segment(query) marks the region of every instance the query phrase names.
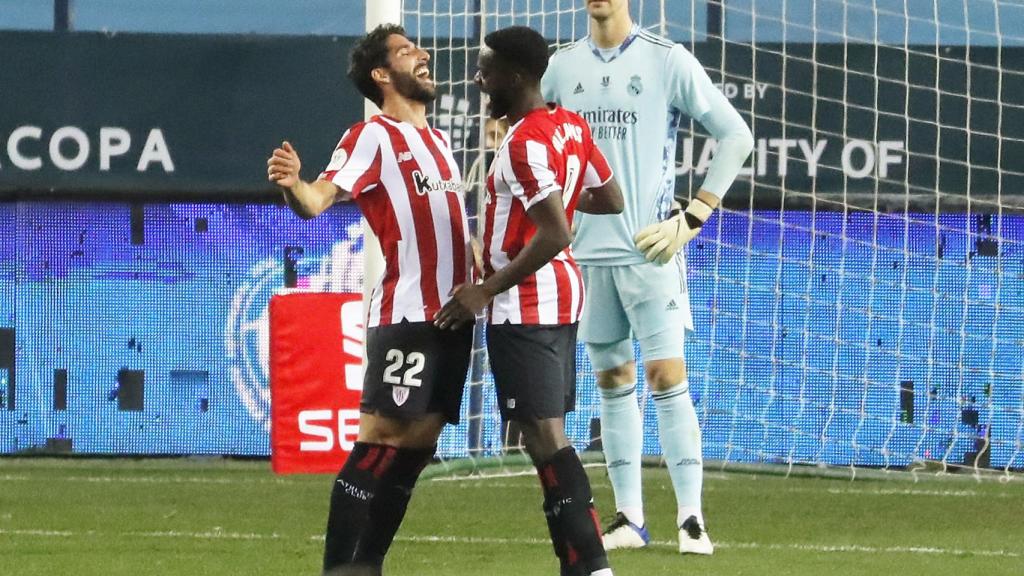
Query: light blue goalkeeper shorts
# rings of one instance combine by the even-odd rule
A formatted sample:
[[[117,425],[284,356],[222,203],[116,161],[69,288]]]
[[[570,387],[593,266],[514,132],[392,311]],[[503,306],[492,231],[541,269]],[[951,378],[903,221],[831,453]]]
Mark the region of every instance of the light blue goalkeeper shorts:
[[[579,328],[579,339],[585,343],[593,368],[597,371],[609,370],[626,364],[634,360],[632,338],[638,339],[643,360],[648,361],[684,357],[684,339],[686,330],[693,330],[693,323],[681,256],[666,265],[648,263],[618,266],[581,266],[586,292],[586,302]]]

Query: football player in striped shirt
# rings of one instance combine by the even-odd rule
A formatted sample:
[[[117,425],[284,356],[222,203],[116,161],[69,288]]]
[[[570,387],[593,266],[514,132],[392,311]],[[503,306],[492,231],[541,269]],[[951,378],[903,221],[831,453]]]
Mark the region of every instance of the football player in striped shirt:
[[[588,124],[573,112],[544,102],[538,86],[548,61],[547,44],[541,35],[526,27],[511,27],[487,34],[478,62],[477,84],[490,98],[490,115],[495,118],[506,117],[510,126],[487,176],[488,197],[484,238],[485,281],[460,287],[438,316],[439,327],[467,325],[489,302],[488,351],[503,419],[516,422],[524,434],[525,446],[539,474],[544,495],[543,507],[563,575],[610,575],[588,478],[564,431],[564,415],[575,407],[575,359],[577,323],[584,304],[583,281],[569,246],[570,225],[575,209],[596,214],[615,214],[622,210],[622,196],[604,157],[593,142]]]
[[[299,155],[287,141],[268,160],[268,178],[283,188],[288,205],[303,218],[313,218],[338,201],[354,199],[381,244],[385,262],[384,274],[370,297],[366,342],[367,364],[365,373],[358,440],[332,488],[323,566],[325,575],[381,574],[384,557],[403,518],[416,480],[435,452],[437,438],[445,423],[457,423],[471,350],[472,324],[453,331],[437,328],[432,321],[453,290],[468,281],[472,260],[460,172],[445,135],[426,124],[426,105],[435,98],[435,86],[430,74],[429,54],[409,40],[400,26],[382,25],[360,40],[352,50],[348,75],[361,93],[379,106],[383,113],[351,127],[343,136],[325,170],[314,183],[301,180]]]
[[[604,535],[607,549],[645,546],[649,539],[642,508],[641,473],[643,425],[637,399],[633,338],[639,342],[646,378],[657,413],[659,437],[676,496],[680,553],[712,554],[714,548],[706,532],[701,505],[703,459],[699,424],[690,394],[684,358],[684,332],[693,328],[681,248],[698,234],[737,175],[754,144],[749,128],[692,54],[682,46],[641,29],[630,18],[628,0],[584,0],[590,19],[590,35],[555,53],[542,85],[546,97],[581,114],[591,125],[594,137],[616,172],[626,199],[622,216],[613,218],[580,217],[573,245],[582,267],[590,301],[579,328],[596,373],[600,393],[602,442],[618,513]],[[696,120],[717,140],[717,147],[706,177],[684,212],[673,205],[677,133],[686,117]]]

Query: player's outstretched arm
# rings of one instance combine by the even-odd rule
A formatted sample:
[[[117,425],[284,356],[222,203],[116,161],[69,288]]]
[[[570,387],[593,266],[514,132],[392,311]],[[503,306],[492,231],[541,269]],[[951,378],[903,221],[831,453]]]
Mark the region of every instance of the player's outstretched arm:
[[[624,200],[619,185],[613,176],[603,185],[591,188],[586,188],[582,191],[576,207],[578,211],[590,214],[620,214],[624,208]]]
[[[538,229],[533,237],[508,265],[496,272],[481,284],[464,284],[456,288],[451,299],[435,316],[435,325],[441,328],[458,328],[467,322],[471,322],[495,296],[518,284],[542,267],[570,244],[571,236],[560,191],[554,190],[527,210],[527,215]]]
[[[334,203],[345,192],[332,183],[320,179],[310,184],[300,179],[301,161],[297,152],[286,140],[281,147],[275,149],[268,161],[268,180],[275,183],[283,189],[286,202],[295,213],[304,219],[310,219],[320,214]]]

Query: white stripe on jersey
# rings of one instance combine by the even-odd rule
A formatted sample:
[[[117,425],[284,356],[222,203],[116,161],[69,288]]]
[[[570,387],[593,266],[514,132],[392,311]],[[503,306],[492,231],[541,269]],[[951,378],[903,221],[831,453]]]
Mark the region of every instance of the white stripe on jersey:
[[[573,318],[579,318],[581,312],[580,308],[582,285],[581,278],[577,276],[577,270],[567,262],[560,260],[559,265],[563,266],[569,278],[572,301],[571,302],[571,314]]]
[[[498,296],[502,298],[495,297],[491,305],[491,324],[502,324],[506,322],[519,325],[522,321],[519,303],[519,287],[515,286]]]
[[[548,265],[543,266],[535,272],[538,298],[538,315],[540,324],[558,324],[558,307],[557,280],[554,267],[560,265],[556,260]]]
[[[372,165],[375,159],[378,148],[378,142],[383,142],[387,140],[386,133],[378,126],[371,124],[366,124],[360,134],[352,153],[346,158],[340,158],[339,166],[334,169],[339,170],[344,167],[343,171],[338,172],[332,182],[345,190],[352,190],[358,180]],[[374,184],[367,187],[363,192],[371,190],[378,185]],[[334,161],[326,168],[330,169],[334,166]]]

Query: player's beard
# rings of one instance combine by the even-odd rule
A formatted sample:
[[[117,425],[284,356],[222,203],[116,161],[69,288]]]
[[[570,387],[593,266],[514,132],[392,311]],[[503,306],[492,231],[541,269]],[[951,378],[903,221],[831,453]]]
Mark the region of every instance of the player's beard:
[[[500,119],[507,116],[510,106],[503,97],[495,94],[489,94],[488,111],[491,118],[496,119]]]
[[[436,90],[434,85],[421,82],[414,74],[392,71],[391,76],[396,91],[402,96],[411,100],[425,104],[433,102],[436,96]]]

